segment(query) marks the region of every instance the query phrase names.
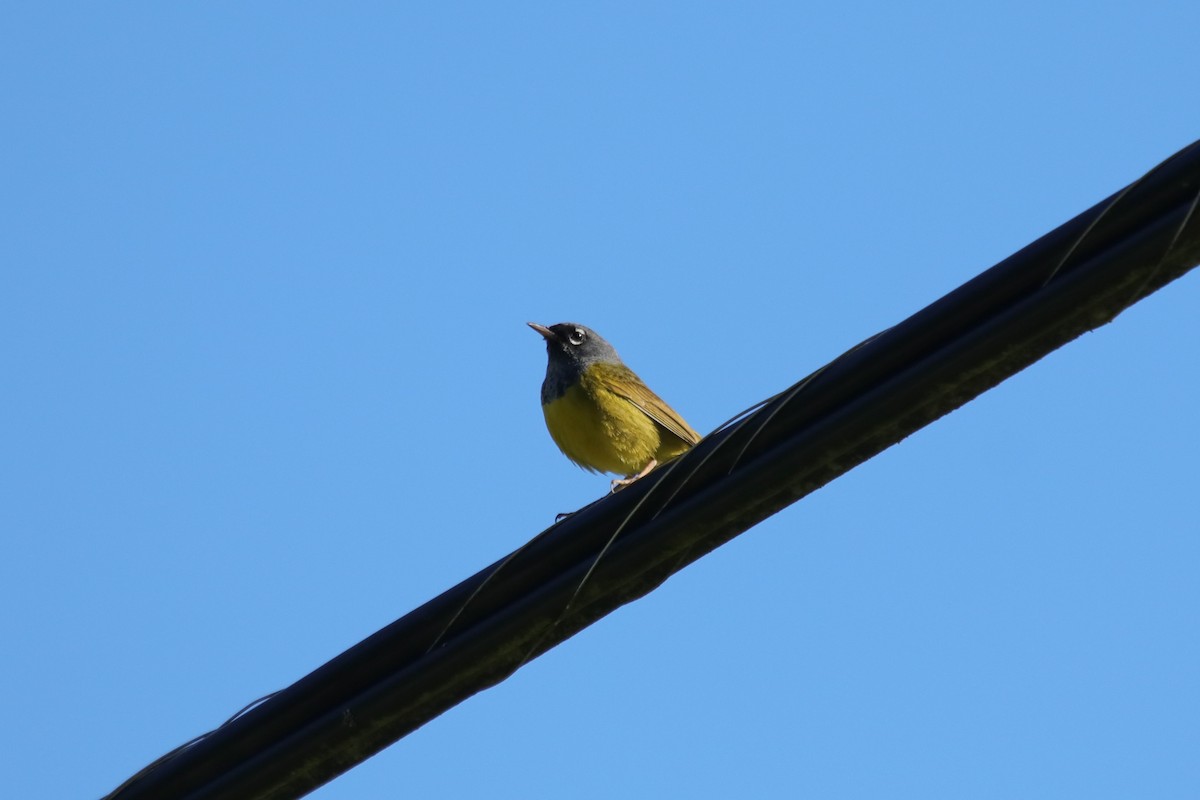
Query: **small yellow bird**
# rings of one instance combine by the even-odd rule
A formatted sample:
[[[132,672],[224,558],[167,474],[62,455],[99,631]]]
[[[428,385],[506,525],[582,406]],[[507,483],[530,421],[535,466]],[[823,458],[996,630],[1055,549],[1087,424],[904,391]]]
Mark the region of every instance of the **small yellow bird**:
[[[541,390],[541,401],[547,427],[558,448],[572,461],[588,471],[616,473],[627,477],[612,481],[613,491],[644,476],[662,462],[686,452],[702,437],[623,363],[614,348],[593,330],[575,323],[560,323],[549,327],[534,323],[527,324],[546,339],[548,360],[546,375]]]

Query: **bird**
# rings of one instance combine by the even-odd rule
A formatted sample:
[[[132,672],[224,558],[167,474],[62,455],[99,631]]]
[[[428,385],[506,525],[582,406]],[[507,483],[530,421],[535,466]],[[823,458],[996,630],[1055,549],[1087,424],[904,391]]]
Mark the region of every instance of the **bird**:
[[[546,375],[541,388],[541,404],[550,437],[567,458],[585,470],[626,476],[612,481],[611,491],[616,491],[648,474],[658,465],[691,449],[702,437],[623,362],[614,347],[593,330],[578,323],[565,322],[549,326],[531,322],[526,324],[545,338],[548,356]]]

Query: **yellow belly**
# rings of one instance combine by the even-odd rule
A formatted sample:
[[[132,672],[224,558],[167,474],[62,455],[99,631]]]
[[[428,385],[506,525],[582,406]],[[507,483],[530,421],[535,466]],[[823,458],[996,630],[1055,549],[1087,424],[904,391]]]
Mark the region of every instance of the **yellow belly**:
[[[627,475],[637,475],[654,457],[661,461],[685,451],[688,447],[668,433],[628,400],[600,387],[589,386],[590,391],[584,389],[586,379],[572,386],[561,396],[542,407],[549,432],[559,448],[571,461],[588,470]],[[677,446],[664,446],[664,438]]]

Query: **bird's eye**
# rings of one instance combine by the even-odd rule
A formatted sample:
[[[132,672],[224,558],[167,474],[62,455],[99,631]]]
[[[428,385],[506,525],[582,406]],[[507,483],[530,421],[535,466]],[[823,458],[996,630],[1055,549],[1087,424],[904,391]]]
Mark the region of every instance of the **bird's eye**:
[[[580,328],[576,328],[569,334],[568,339],[571,344],[577,346],[582,344],[586,337],[586,332]]]

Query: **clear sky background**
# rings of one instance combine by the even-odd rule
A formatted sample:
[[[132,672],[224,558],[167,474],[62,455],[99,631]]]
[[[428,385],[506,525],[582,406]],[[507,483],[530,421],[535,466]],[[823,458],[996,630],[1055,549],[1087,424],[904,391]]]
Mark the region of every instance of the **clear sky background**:
[[[309,671],[607,490],[608,480],[576,469],[552,446],[537,405],[545,348],[524,322],[580,321],[595,328],[702,433],[918,309],[1118,189],[1200,135],[1200,3],[1162,3],[603,3],[589,4],[27,3],[1,11],[0,290],[0,630],[5,794],[15,798],[96,798],[160,754]],[[1194,273],[784,512],[316,793],[315,798],[471,797],[1184,798],[1200,797],[1200,523],[1197,519],[1200,277]]]

